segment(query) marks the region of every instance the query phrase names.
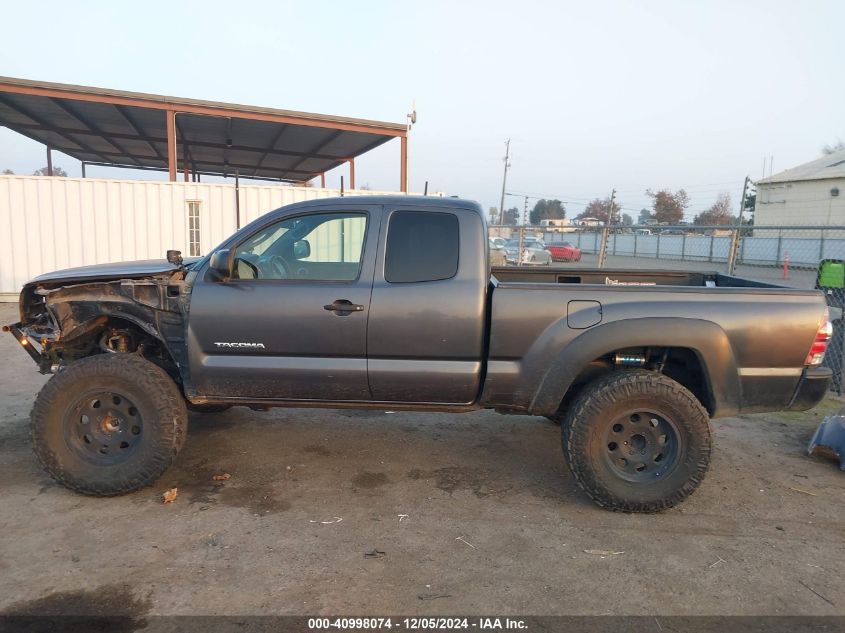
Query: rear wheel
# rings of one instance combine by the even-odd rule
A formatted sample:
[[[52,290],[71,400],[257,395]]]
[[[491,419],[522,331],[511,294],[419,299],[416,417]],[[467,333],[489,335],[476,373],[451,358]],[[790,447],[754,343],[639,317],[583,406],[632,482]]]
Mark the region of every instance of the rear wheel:
[[[708,414],[692,393],[675,381],[661,374],[643,370],[614,371],[588,385],[565,414],[562,423],[562,445],[571,470],[582,489],[599,505],[612,510],[630,512],[657,512],[680,503],[698,487],[710,465],[711,439]]]
[[[77,361],[51,378],[38,395],[31,414],[32,435],[35,452],[45,469],[56,481],[77,492],[100,496],[114,495],[134,491],[155,481],[172,463],[184,443],[187,430],[187,414],[184,401],[177,386],[164,370],[134,354],[104,354]]]

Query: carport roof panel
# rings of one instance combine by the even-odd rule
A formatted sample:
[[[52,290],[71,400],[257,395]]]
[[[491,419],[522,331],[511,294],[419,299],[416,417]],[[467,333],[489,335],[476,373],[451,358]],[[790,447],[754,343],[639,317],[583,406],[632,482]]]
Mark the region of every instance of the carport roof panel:
[[[179,171],[187,167],[203,173],[233,175],[236,171],[243,177],[297,181],[309,180],[394,138],[407,135],[406,126],[401,124],[226,103],[0,77],[0,124],[87,163],[129,167],[167,169],[167,111],[176,112],[177,161]]]

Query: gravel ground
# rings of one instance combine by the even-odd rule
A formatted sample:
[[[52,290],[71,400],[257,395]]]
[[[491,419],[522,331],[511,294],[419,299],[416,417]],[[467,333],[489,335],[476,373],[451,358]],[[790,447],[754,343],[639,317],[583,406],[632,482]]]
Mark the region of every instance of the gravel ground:
[[[9,335],[0,337],[0,612],[99,612],[116,608],[128,614],[446,614],[451,613],[550,614],[845,614],[845,476],[833,461],[807,458],[802,451],[821,417],[843,404],[833,399],[809,413],[745,416],[715,421],[715,455],[710,473],[699,491],[681,507],[653,516],[612,514],[594,506],[577,488],[561,457],[558,428],[544,419],[479,412],[466,415],[279,409],[264,414],[239,408],[221,414],[192,416],[188,442],[177,463],[156,485],[128,496],[105,499],[80,497],[53,483],[40,469],[29,446],[27,418],[35,394],[45,380]],[[0,304],[0,323],[15,320],[15,305]],[[180,491],[175,503],[163,505],[161,494],[173,486]],[[214,482],[213,475],[231,473],[229,481]]]

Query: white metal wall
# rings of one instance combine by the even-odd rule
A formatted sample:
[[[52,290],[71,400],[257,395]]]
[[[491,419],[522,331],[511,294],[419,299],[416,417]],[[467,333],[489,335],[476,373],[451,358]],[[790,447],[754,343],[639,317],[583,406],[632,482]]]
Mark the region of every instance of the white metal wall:
[[[783,183],[758,183],[754,217],[754,223],[760,225],[845,225],[845,178]],[[838,195],[832,195],[833,190],[838,190]]]
[[[200,201],[200,250],[204,255],[236,230],[235,186],[226,184],[138,181],[22,176],[0,176],[0,300],[15,300],[23,284],[36,275],[68,267],[137,259],[162,259],[168,249],[177,249],[188,255],[187,201]],[[303,187],[241,185],[240,190],[240,209],[242,225],[274,209],[298,201],[339,195],[339,190]],[[346,190],[345,195],[375,195],[395,192],[355,191]]]

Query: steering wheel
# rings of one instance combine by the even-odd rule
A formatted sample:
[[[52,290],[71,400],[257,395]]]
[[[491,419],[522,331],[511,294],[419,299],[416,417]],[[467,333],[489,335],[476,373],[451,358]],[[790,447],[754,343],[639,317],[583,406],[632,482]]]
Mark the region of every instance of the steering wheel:
[[[257,266],[253,263],[244,258],[240,257],[234,257],[234,265],[236,273],[239,270],[239,266],[242,264],[250,270],[252,274],[252,279],[256,279],[259,278],[259,270]],[[238,273],[237,278],[244,279],[249,279],[249,277],[241,277]]]
[[[284,259],[284,258],[278,255],[270,256],[269,262],[274,273],[274,278],[279,279],[287,279],[291,278],[290,269],[289,265]]]

